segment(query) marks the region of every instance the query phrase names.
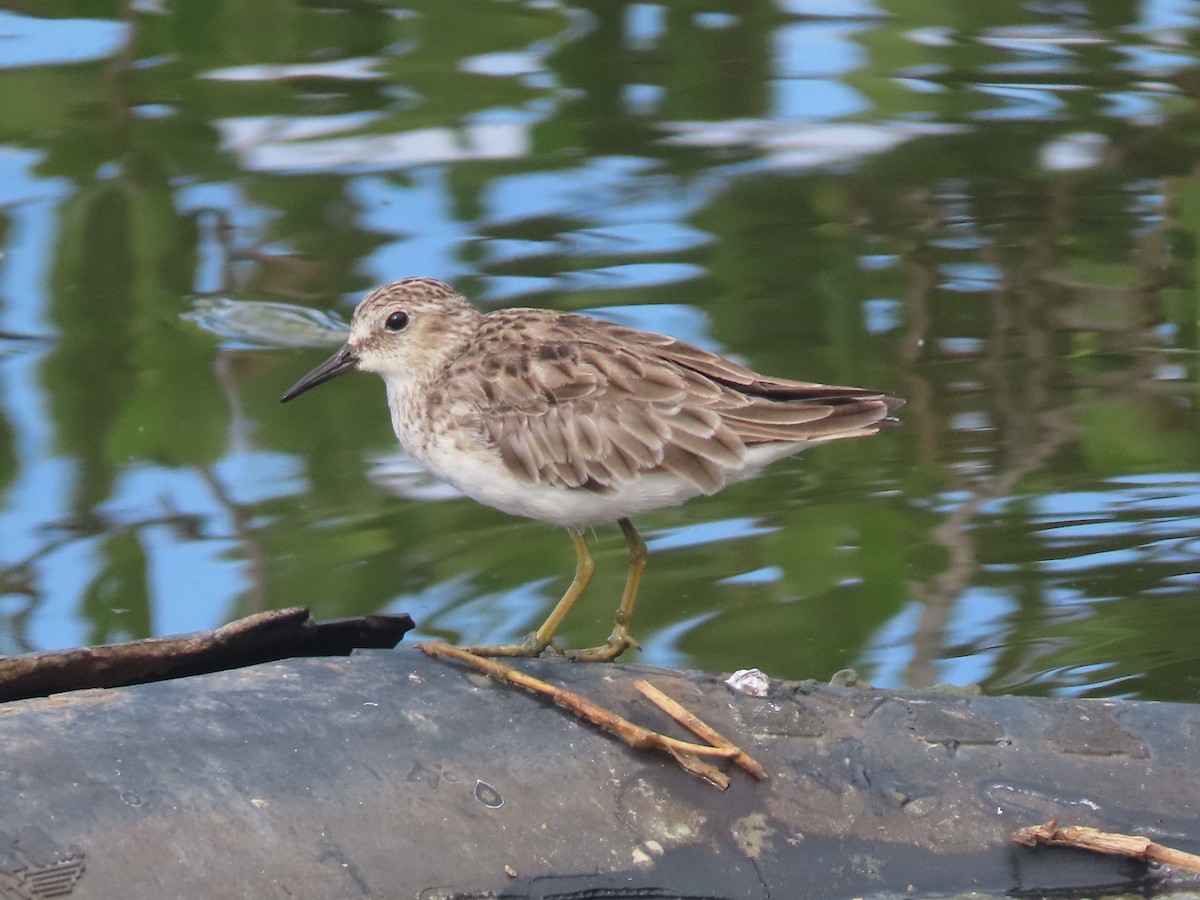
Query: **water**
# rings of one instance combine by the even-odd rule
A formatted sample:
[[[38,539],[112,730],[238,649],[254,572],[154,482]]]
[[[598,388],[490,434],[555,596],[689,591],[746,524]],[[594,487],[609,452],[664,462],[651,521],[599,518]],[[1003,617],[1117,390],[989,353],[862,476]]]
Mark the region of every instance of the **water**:
[[[1200,219],[1196,110],[1200,5],[1190,0],[1053,4],[999,0],[983,5],[781,0],[773,5],[537,2],[178,4],[57,1],[0,14],[0,653],[203,629],[264,608],[308,604],[319,617],[408,610],[424,634],[471,642],[516,639],[537,625],[569,580],[573,555],[563,533],[479,507],[435,482],[397,451],[377,378],[346,377],[283,408],[277,395],[332,348],[355,301],[375,283],[417,273],[453,282],[486,307],[532,305],[593,312],[695,341],[778,375],[876,387],[908,398],[900,426],[869,440],[813,449],[715,497],[639,519],[652,553],[635,628],[646,662],[823,679],[849,665],[883,686],[979,682],[987,691],[1200,700],[1200,444],[1197,426],[1196,250]],[[596,531],[597,581],[561,633],[575,647],[602,640],[624,577],[623,539],[610,527]]]

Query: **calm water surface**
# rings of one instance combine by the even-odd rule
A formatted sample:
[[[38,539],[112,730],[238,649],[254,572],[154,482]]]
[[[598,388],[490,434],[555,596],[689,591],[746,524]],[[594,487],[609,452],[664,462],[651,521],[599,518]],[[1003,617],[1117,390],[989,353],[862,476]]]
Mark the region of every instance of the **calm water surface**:
[[[562,532],[480,507],[428,478],[393,442],[378,378],[351,376],[280,407],[278,394],[330,350],[357,299],[375,283],[417,273],[453,282],[482,304],[585,310],[684,337],[779,375],[879,388],[908,398],[902,425],[872,439],[811,450],[717,496],[639,519],[653,554],[635,627],[646,662],[826,679],[848,665],[883,686],[978,682],[988,690],[1200,701],[1200,434],[1197,411],[1197,240],[1200,233],[1200,3],[1184,0],[935,4],[877,0],[679,3],[423,2],[30,0],[0,19],[0,654],[206,628],[261,609],[306,604],[321,617],[408,610],[425,634],[472,642],[517,638],[537,625],[569,580],[573,554]],[[576,647],[602,640],[624,577],[624,544],[616,527],[596,531],[598,578],[561,635]]]

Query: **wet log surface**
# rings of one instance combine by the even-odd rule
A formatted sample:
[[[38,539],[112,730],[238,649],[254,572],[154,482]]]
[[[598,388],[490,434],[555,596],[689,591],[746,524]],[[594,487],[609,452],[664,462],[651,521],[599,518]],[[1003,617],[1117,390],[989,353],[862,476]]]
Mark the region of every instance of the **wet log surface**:
[[[1161,881],[1165,873],[1140,863],[1070,850],[1016,846],[1010,837],[1017,828],[1050,820],[1137,834],[1192,852],[1200,850],[1200,787],[1195,776],[1200,709],[1180,704],[919,694],[774,682],[766,698],[736,694],[716,676],[625,665],[578,665],[559,660],[518,661],[519,668],[572,689],[648,727],[688,737],[631,686],[645,678],[754,755],[769,773],[763,782],[725,764],[733,783],[723,792],[685,772],[664,756],[633,750],[548,703],[403,646],[340,657],[291,659],[212,674],[113,689],[86,690],[0,705],[0,897],[142,898],[581,897],[786,898],[966,892],[1014,893],[1119,891]]]

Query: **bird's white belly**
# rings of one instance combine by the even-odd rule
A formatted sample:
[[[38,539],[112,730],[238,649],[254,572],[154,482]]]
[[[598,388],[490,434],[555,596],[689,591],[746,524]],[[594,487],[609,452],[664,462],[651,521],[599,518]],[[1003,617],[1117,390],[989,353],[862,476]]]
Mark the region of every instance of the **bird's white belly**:
[[[704,493],[690,482],[665,473],[646,473],[634,480],[603,493],[547,484],[528,484],[517,479],[504,465],[496,451],[482,447],[467,454],[444,439],[427,444],[423,452],[413,453],[430,471],[476,501],[513,515],[531,518],[562,527],[584,527],[613,522],[620,518],[635,516],[648,511],[676,506]],[[749,477],[774,460],[803,448],[796,445],[776,445],[750,454],[746,467],[728,473],[727,483]]]
[[[504,465],[496,451],[484,448],[469,454],[439,441],[427,446],[425,452],[414,454],[433,473],[476,501],[513,515],[531,518],[562,527],[583,527],[611,522],[651,510],[678,505],[702,493],[694,485],[664,474],[646,474],[634,481],[603,493],[542,483],[530,484],[518,480]]]

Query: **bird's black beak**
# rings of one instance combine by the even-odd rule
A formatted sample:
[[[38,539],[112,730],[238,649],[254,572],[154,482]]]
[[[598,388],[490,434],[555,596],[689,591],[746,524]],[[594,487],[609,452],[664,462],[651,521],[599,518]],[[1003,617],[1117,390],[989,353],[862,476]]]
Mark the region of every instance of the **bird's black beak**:
[[[359,359],[348,343],[333,355],[314,368],[305,375],[281,396],[280,402],[286,402],[310,389],[319,385],[339,375],[356,368]]]

